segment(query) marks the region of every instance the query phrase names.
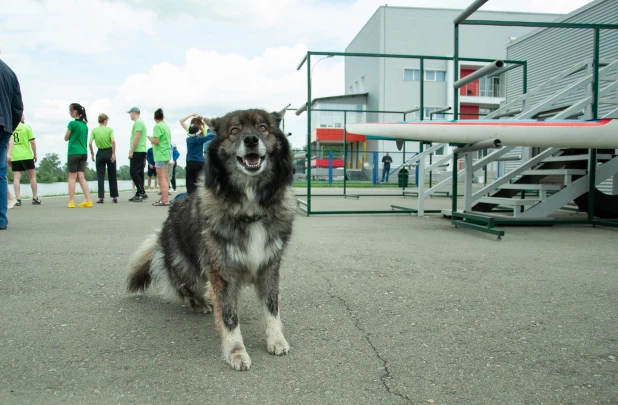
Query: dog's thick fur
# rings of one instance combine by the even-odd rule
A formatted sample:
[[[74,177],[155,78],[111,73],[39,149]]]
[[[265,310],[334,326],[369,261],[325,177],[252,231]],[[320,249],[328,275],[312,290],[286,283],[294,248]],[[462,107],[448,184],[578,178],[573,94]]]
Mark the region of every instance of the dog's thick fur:
[[[160,232],[147,239],[132,260],[128,286],[130,292],[145,291],[152,283],[186,301],[194,310],[214,313],[216,327],[221,335],[224,359],[236,370],[250,369],[251,361],[243,342],[237,314],[237,303],[239,291],[244,284],[253,284],[263,305],[266,321],[267,350],[274,355],[286,355],[290,347],[283,335],[279,312],[279,284],[282,255],[292,233],[295,205],[292,189],[292,164],[289,143],[279,128],[284,112],[274,113],[255,109],[231,112],[221,118],[206,121],[218,134],[209,146],[204,175],[196,192],[173,204]]]

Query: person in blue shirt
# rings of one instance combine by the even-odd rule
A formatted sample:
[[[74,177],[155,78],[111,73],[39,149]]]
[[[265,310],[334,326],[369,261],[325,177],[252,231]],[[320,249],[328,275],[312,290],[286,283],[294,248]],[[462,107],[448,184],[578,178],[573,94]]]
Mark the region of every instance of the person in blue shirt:
[[[148,166],[147,174],[148,178],[148,189],[151,189],[151,181],[154,176],[154,187],[156,190],[158,181],[157,179],[155,165],[154,157],[152,147],[150,147],[147,151],[146,157]]]
[[[194,192],[197,188],[197,183],[199,179],[199,175],[203,172],[205,161],[204,155],[202,152],[205,145],[211,142],[215,135],[209,131],[206,135],[202,132],[203,126],[201,129],[198,125],[194,124],[189,127],[188,136],[186,140],[187,146],[186,179],[187,193],[190,194]]]

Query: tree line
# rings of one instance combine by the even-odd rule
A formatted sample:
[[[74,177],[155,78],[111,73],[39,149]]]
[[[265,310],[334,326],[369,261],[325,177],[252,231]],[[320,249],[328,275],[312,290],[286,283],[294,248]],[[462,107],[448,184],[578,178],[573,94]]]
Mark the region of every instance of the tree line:
[[[37,183],[68,182],[68,168],[66,163],[62,166],[59,156],[54,153],[48,153],[39,163],[36,171]],[[130,169],[128,165],[122,165],[117,170],[117,180],[131,180],[130,173]],[[96,171],[87,166],[84,174],[86,181],[97,181],[97,176]],[[185,178],[185,169],[177,164],[176,173],[176,178]],[[29,184],[29,179],[27,172],[24,172],[20,180],[20,184]],[[13,183],[13,173],[9,165],[7,176],[9,182]],[[107,181],[107,172],[105,178]]]

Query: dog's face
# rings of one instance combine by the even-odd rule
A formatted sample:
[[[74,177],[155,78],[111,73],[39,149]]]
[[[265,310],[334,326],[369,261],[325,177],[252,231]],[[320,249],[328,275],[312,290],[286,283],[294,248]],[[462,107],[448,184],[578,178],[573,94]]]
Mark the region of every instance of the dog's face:
[[[217,181],[213,176],[218,178],[219,185],[230,182],[239,187],[262,179],[272,182],[282,181],[288,185],[291,174],[291,160],[289,144],[286,138],[279,128],[284,112],[272,113],[257,109],[233,111],[222,117],[211,120],[206,120],[207,125],[215,130],[217,135],[209,147],[208,156],[206,185],[209,187],[210,181]]]

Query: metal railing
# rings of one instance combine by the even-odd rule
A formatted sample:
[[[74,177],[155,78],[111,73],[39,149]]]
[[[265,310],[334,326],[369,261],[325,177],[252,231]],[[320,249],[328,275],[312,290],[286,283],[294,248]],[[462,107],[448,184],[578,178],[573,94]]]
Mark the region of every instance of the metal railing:
[[[419,60],[420,68],[420,77],[424,77],[425,65],[426,60],[482,62],[488,63],[496,61],[492,59],[480,58],[461,58],[457,57],[408,54],[389,54],[375,53],[341,52],[308,51],[299,64],[297,70],[301,69],[307,63],[307,102],[301,106],[296,110],[296,114],[299,115],[306,111],[308,115],[307,126],[307,156],[311,156],[312,111],[318,111],[312,107],[312,79],[311,58],[314,56],[333,56],[354,57],[377,58],[410,59],[414,59]],[[331,214],[335,212],[319,211],[312,211],[311,199],[312,195],[311,188],[311,168],[308,166],[308,175],[306,201],[302,201],[302,209],[307,216],[321,214]],[[424,99],[425,87],[425,80],[420,80],[419,90],[420,96],[420,104],[417,109],[423,113],[425,105]],[[345,214],[392,213],[397,213],[397,211],[389,210],[361,211],[354,211],[336,212]],[[524,76],[525,77],[527,70],[525,61],[513,60],[503,60],[504,63],[518,66],[523,68]],[[387,111],[375,111],[379,113],[398,113],[403,115],[403,119],[406,120],[406,115],[416,110],[416,108],[408,111],[391,112]],[[344,145],[346,141],[345,137],[347,133],[344,121]],[[401,211],[407,213],[417,211],[412,209]],[[343,197],[348,197],[345,185]],[[406,140],[402,144],[405,152]],[[458,63],[455,63],[455,70],[458,70]],[[420,120],[424,120],[423,114],[420,114]],[[524,91],[526,81],[524,79]],[[359,113],[355,109],[353,113]],[[456,101],[455,106],[459,105]],[[395,195],[403,195],[403,193]]]

